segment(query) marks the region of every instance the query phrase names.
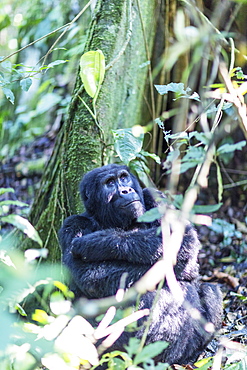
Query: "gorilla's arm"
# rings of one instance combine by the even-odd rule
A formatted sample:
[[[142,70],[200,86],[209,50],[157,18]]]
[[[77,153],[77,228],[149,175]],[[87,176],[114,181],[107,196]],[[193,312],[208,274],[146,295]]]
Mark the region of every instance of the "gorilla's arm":
[[[125,261],[136,264],[148,264],[149,266],[155,263],[162,255],[162,239],[161,235],[157,235],[157,228],[152,229],[129,231],[124,231],[120,229],[111,229],[101,230],[81,237],[75,238],[72,242],[72,253],[76,256],[80,256],[83,262],[94,262],[118,260]]]
[[[120,280],[124,273],[126,273],[126,279],[124,284],[124,288],[128,288],[135,282],[141,278],[149,268],[149,266],[139,264],[137,267],[130,263],[115,261],[105,261],[101,262],[95,261],[87,263],[88,262],[82,262],[82,259],[72,254],[71,249],[73,240],[81,239],[80,235],[88,235],[91,237],[99,227],[95,221],[86,213],[79,215],[74,215],[67,218],[59,232],[59,238],[62,249],[63,262],[70,270],[73,281],[75,296],[84,296],[88,298],[97,298],[114,295],[120,286]]]
[[[88,234],[90,234],[95,231],[99,229],[99,227],[95,220],[91,217],[85,212],[86,213],[84,213],[80,215],[73,215],[69,217],[65,220],[63,225],[61,229],[59,230],[58,235],[59,241],[63,254],[67,251],[71,251],[71,247],[73,239],[76,237],[82,236]]]
[[[81,237],[74,238],[72,242],[72,253],[76,258],[80,258],[82,262],[124,261],[136,265],[146,265],[150,267],[159,259],[162,257],[163,252],[162,239],[161,235],[157,235],[157,228],[141,229],[135,231],[127,231],[110,229],[97,231]],[[178,279],[190,280],[194,278],[198,275],[198,271],[197,256],[200,243],[199,243],[196,232],[190,224],[187,224],[186,231],[177,258],[177,263],[175,267],[175,272]]]

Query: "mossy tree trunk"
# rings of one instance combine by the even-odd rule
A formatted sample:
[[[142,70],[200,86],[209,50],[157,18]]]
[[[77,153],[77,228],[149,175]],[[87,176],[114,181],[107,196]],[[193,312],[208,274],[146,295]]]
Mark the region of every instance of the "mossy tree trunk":
[[[31,211],[30,220],[40,234],[45,246],[49,251],[49,256],[52,261],[60,258],[60,253],[57,236],[57,232],[63,221],[68,215],[82,212],[82,207],[78,192],[78,184],[83,174],[95,167],[107,163],[111,155],[113,141],[111,129],[130,127],[136,124],[143,124],[151,118],[143,116],[145,101],[144,97],[149,83],[148,70],[148,54],[151,54],[155,35],[157,4],[156,0],[135,1],[127,0],[98,0],[90,29],[85,51],[101,49],[105,56],[107,67],[105,78],[96,105],[97,116],[100,130],[93,118],[83,104],[79,96],[91,107],[91,100],[81,86],[80,78],[78,74],[74,91],[69,109],[68,119],[61,129],[57,138],[53,154],[47,166],[42,179],[39,193],[36,198]]]

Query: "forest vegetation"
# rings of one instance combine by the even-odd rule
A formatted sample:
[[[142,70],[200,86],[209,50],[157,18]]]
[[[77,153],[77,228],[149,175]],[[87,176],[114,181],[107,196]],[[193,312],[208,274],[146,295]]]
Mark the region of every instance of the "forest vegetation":
[[[0,159],[0,358],[1,370],[59,370],[87,369],[105,362],[110,369],[167,369],[170,365],[154,362],[153,358],[162,351],[164,344],[159,342],[148,345],[132,338],[125,352],[117,351],[106,354],[100,360],[101,350],[95,346],[96,339],[107,338],[111,343],[116,332],[135,329],[139,313],[128,308],[129,296],[105,298],[73,304],[73,294],[69,289],[67,272],[61,267],[61,255],[57,234],[65,218],[83,211],[78,189],[82,176],[91,169],[110,163],[126,164],[138,177],[143,186],[156,187],[168,197],[176,210],[174,220],[162,215],[162,228],[174,224],[180,234],[181,222],[187,219],[195,224],[202,246],[199,255],[201,280],[217,282],[223,291],[224,311],[221,329],[198,362],[174,368],[224,369],[239,370],[247,367],[247,277],[246,273],[247,243],[247,166],[246,162],[247,116],[246,105],[247,83],[247,1],[180,0],[60,0],[2,0],[0,7],[0,124],[1,136]],[[157,265],[146,278],[142,279],[132,293],[147,291],[164,278]],[[159,209],[145,214],[145,221],[153,221]],[[174,246],[169,246],[166,257],[173,264]],[[99,320],[96,328],[89,323],[92,316]]]

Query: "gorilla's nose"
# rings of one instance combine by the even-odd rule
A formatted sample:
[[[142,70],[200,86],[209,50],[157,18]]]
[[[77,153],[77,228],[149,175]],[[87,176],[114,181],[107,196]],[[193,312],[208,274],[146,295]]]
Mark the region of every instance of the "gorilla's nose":
[[[120,195],[126,195],[134,192],[134,189],[130,187],[119,187],[119,191]]]

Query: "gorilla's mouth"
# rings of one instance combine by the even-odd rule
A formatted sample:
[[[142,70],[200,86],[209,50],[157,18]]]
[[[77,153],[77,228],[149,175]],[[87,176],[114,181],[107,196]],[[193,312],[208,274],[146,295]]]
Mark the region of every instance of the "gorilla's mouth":
[[[132,201],[127,203],[120,207],[121,208],[125,208],[135,203],[140,203],[140,200],[134,200]]]

